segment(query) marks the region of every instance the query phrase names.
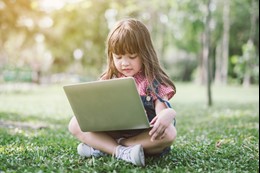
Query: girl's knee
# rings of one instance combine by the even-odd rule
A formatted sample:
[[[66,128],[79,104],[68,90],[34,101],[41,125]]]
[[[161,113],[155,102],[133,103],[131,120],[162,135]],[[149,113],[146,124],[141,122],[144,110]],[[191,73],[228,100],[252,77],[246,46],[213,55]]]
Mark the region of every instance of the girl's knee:
[[[68,125],[68,129],[71,134],[76,135],[81,131],[79,127],[78,123],[75,117],[72,117],[72,118],[69,123]]]
[[[165,142],[169,144],[170,146],[175,140],[177,135],[177,131],[175,127],[173,126],[174,125],[170,126],[166,133],[167,133],[165,138]]]

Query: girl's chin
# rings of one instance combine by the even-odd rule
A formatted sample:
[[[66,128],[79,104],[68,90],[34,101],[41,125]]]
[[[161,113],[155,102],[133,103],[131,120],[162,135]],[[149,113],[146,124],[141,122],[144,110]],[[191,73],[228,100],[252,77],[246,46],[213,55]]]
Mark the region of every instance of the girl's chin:
[[[133,77],[135,75],[125,74],[124,75],[124,76],[129,77]]]
[[[136,74],[130,73],[125,73],[127,72],[121,74],[125,75],[124,76],[128,77],[132,77]]]

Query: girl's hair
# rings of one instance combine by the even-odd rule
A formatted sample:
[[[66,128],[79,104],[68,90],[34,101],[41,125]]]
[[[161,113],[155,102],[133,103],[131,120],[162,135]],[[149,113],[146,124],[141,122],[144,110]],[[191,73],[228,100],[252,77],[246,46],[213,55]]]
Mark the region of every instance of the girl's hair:
[[[154,86],[150,84],[152,84],[153,80],[157,80],[164,85],[171,86],[174,90],[176,94],[176,90],[175,86],[168,76],[163,70],[160,65],[152,42],[150,34],[146,26],[141,22],[135,19],[129,18],[130,19],[120,20],[110,32],[107,38],[106,47],[108,61],[107,66],[107,70],[101,76],[102,79],[111,79],[114,75],[118,76],[118,72],[114,64],[112,54],[122,55],[129,54],[137,54],[141,59],[143,67],[143,72],[149,83],[152,88]]]

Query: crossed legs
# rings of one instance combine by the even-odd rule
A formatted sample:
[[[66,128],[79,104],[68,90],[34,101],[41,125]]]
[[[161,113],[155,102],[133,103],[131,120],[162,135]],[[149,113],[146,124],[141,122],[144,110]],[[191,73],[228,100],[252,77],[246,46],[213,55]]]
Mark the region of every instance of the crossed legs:
[[[104,152],[108,154],[114,155],[116,150],[116,147],[119,145],[116,140],[117,139],[121,137],[119,133],[113,132],[114,133],[104,132],[82,132],[77,121],[75,117],[73,117],[70,122],[68,127],[70,132],[80,141],[96,149]],[[149,129],[145,130],[139,134],[138,135],[127,138],[121,140],[120,145],[127,146],[131,146],[139,144],[141,144],[146,154],[158,154],[162,152],[165,148],[171,146],[176,137],[177,133],[176,128],[172,125],[170,125],[165,131],[167,135],[162,139],[153,141],[150,140]]]

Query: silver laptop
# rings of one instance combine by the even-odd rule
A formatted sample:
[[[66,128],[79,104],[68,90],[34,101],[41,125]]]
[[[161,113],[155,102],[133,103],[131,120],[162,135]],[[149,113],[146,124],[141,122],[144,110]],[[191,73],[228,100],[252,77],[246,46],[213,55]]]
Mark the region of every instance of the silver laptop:
[[[138,129],[142,129],[149,128],[150,126],[145,110],[140,97],[138,93],[135,81],[131,76],[126,78],[119,78],[115,79],[98,81],[75,84],[63,86],[65,92],[74,114],[77,120],[82,131],[86,132],[89,131],[108,131],[121,130]]]

